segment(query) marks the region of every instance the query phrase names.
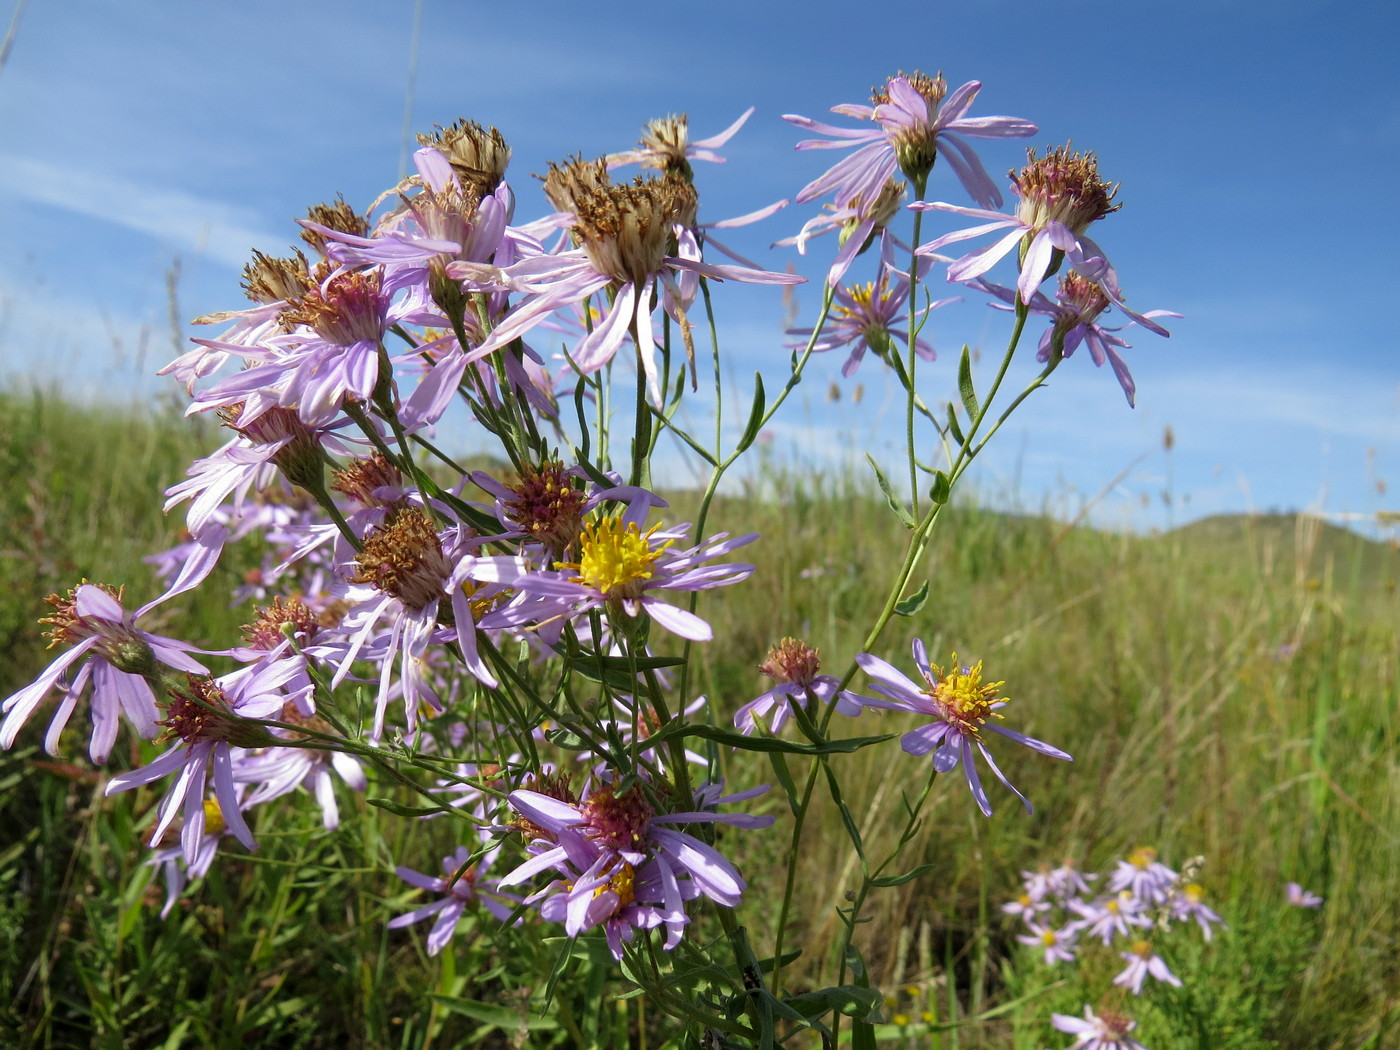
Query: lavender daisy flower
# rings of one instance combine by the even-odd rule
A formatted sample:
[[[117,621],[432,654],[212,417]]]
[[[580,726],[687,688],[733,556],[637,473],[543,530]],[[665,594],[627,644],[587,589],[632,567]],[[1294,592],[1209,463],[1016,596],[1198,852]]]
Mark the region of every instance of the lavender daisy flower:
[[[883,267],[894,269],[894,247],[909,249],[889,231],[889,225],[899,213],[905,190],[904,183],[890,180],[874,198],[855,197],[841,205],[826,205],[821,213],[806,222],[797,236],[780,240],[775,244],[796,246],[800,254],[806,254],[806,245],[810,238],[834,231],[839,231],[839,249],[827,274],[827,284],[834,286],[839,283],[857,256],[866,251],[878,236],[880,240],[880,259]],[[932,260],[923,259],[924,263],[931,264]]]
[[[908,316],[905,307],[909,292],[909,281],[898,276],[893,285],[888,285],[890,269],[884,268],[876,282],[851,287],[839,286],[834,289],[834,303],[829,320],[812,346],[813,352],[824,352],[850,346],[852,350],[842,368],[842,375],[848,377],[856,371],[868,349],[887,363],[896,338],[907,343],[907,328],[900,325]],[[934,301],[916,313],[916,324],[921,324],[931,311],[957,301],[957,296]],[[932,361],[936,359],[935,349],[925,339],[915,337],[915,352],[922,359]],[[811,338],[812,329],[788,329],[786,334]],[[806,344],[792,344],[796,349]]]
[[[930,666],[922,639],[913,641],[913,658],[926,684],[921,687],[887,662],[867,652],[857,655],[857,664],[874,679],[873,689],[888,699],[878,699],[852,694],[850,698],[864,705],[933,716],[935,721],[902,735],[901,746],[907,753],[919,756],[932,752],[935,771],[946,774],[961,762],[973,796],[985,816],[993,812],[974,765],[974,753],[979,753],[997,778],[1024,803],[1029,813],[1033,811],[1031,804],[1006,778],[983,743],[982,729],[992,732],[1052,757],[1070,761],[1072,756],[1049,745],[989,721],[1002,716],[996,712],[1009,701],[995,698],[1002,683],[982,683],[982,664],[959,668],[953,655],[954,668],[945,675],[942,669]]]
[[[803,188],[795,199],[802,204],[833,192],[839,206],[858,196],[871,200],[898,168],[912,179],[925,178],[939,156],[946,160],[972,198],[985,207],[1000,207],[1001,196],[974,152],[960,136],[980,138],[1026,137],[1039,131],[1034,123],[1007,116],[973,118],[966,115],[982,86],[980,82],[968,81],[949,95],[942,74],[931,78],[917,72],[888,79],[885,89],[872,93],[872,106],[845,104],[833,107],[831,112],[876,123],[876,128],[852,129],[827,125],[802,116],[784,115],[783,119],[803,129],[833,137],[799,142],[797,149],[860,148]]]
[[[917,248],[918,254],[931,255],[944,246],[1000,230],[1008,230],[991,245],[959,258],[949,265],[948,280],[962,282],[975,280],[1020,245],[1021,250],[1020,275],[1017,286],[1022,301],[1028,303],[1041,283],[1065,258],[1084,275],[1097,281],[1112,272],[1103,250],[1083,232],[1092,224],[1122,206],[1112,202],[1118,188],[1101,180],[1094,154],[1071,153],[1068,147],[1056,147],[1040,159],[1033,148],[1028,151],[1028,162],[1013,179],[1013,188],[1020,199],[1014,215],[935,202],[909,205],[917,210],[938,210],[992,221],[939,237]]]
[[[1325,901],[1324,898],[1304,889],[1297,882],[1290,882],[1286,884],[1286,902],[1293,906],[1308,908],[1320,908]]]
[[[1021,943],[1038,947],[1043,950],[1043,963],[1048,966],[1061,962],[1075,962],[1075,941],[1078,930],[1072,925],[1057,930],[1049,926],[1027,920],[1031,933],[1016,936]]]
[[[1037,900],[1027,892],[1019,895],[1015,900],[1004,903],[1001,908],[1004,913],[1018,917],[1034,928],[1039,917],[1051,908],[1049,901]]]
[[[623,485],[617,474],[610,475],[618,484],[605,488],[587,483],[587,473],[577,466],[565,468],[560,461],[545,459],[538,468],[527,465],[523,468],[515,485],[506,485],[483,471],[475,471],[470,475],[473,482],[495,498],[494,512],[506,531],[490,539],[524,539],[538,543],[549,556],[558,561],[574,551],[584,528],[586,515],[607,501],[625,505],[621,518],[624,524],[644,522],[652,508],[668,508],[668,502],[657,494],[639,486]]]
[[[389,920],[388,927],[392,929],[402,928],[429,918],[435,919],[427,938],[428,955],[436,955],[448,944],[469,907],[482,907],[501,922],[507,922],[521,898],[498,890],[495,881],[483,878],[497,854],[494,850],[486,854],[477,863],[472,863],[472,853],[463,845],[442,859],[443,877],[430,876],[402,866],[395,869],[399,877],[414,887],[443,895],[440,899]]]
[[[741,128],[755,111],[752,105],[731,125],[716,135],[695,141],[690,141],[687,115],[670,116],[652,121],[646,127],[637,149],[611,154],[605,159],[609,170],[634,163],[691,181],[693,174],[690,161],[699,160],[715,163],[725,163],[726,159],[715,151],[726,144]]]
[[[837,712],[851,717],[860,713],[860,706],[846,694],[838,693],[840,682],[834,676],[818,674],[820,662],[818,651],[796,639],[785,638],[771,648],[758,671],[779,683],[739,708],[734,717],[734,723],[743,735],[750,735],[755,731],[758,719],[772,713],[769,729],[775,736],[791,717],[793,703],[805,705],[813,701],[828,704],[835,701]]]
[[[331,422],[347,400],[369,401],[380,379],[383,334],[395,325],[412,318],[422,307],[411,297],[396,297],[386,288],[380,269],[332,273],[279,314],[280,323],[291,331],[267,338],[256,348],[207,342],[209,347],[241,353],[253,365],[197,394],[195,403],[208,409],[244,401],[244,419],[255,418],[269,404],[295,409],[302,420],[313,427]]]
[[[1129,936],[1131,927],[1150,928],[1153,922],[1143,914],[1145,905],[1128,891],[1122,891],[1116,896],[1086,904],[1079,901],[1070,901],[1068,907],[1082,917],[1074,924],[1090,936],[1099,937],[1105,946],[1109,945],[1115,936]]]
[[[615,630],[632,624],[644,613],[675,635],[694,641],[709,641],[713,635],[710,625],[694,614],[662,600],[652,593],[659,590],[698,591],[741,582],[754,572],[754,565],[738,563],[703,565],[757,539],[753,533],[731,538],[724,532],[693,548],[677,551],[670,546],[683,537],[688,526],[662,531],[658,523],[642,533],[635,521],[625,522],[620,517],[601,517],[586,524],[578,542],[578,561],[557,564],[558,571],[533,571],[513,580],[513,587],[538,601],[517,604],[492,613],[483,623],[489,626],[514,626],[532,619],[542,624],[600,609],[606,610]]]
[[[603,320],[573,349],[572,360],[584,374],[595,372],[612,359],[629,335],[633,340],[654,401],[662,401],[652,320],[655,296],[686,333],[690,329],[685,313],[693,296],[693,285],[677,282],[685,273],[752,283],[789,285],[803,282],[799,276],[702,262],[694,230],[698,203],[693,185],[678,178],[640,179],[630,185],[612,185],[603,162],[579,162],[552,166],[545,180],[545,193],[567,221],[579,247],[552,255],[533,255],[505,268],[457,261],[446,269],[473,289],[516,291],[527,296],[505,316],[486,340],[468,355],[469,361],[484,357],[520,337],[551,314],[606,290],[612,302]]]
[[[1148,1050],[1142,1044],[1130,1037],[1129,1033],[1136,1028],[1136,1021],[1114,1012],[1106,1011],[1097,1016],[1090,1007],[1086,1005],[1083,1019],[1056,1013],[1052,1014],[1052,1024],[1057,1030],[1076,1035],[1076,1040],[1068,1050]]]
[[[1119,953],[1121,957],[1128,963],[1127,967],[1112,980],[1114,984],[1126,987],[1135,995],[1141,994],[1141,988],[1147,976],[1177,987],[1182,987],[1182,981],[1171,972],[1161,957],[1155,954],[1150,941],[1135,941],[1131,951]]]
[[[544,900],[541,910],[546,918],[564,920],[569,936],[603,925],[614,956],[621,958],[623,942],[630,940],[636,928],[667,927],[665,949],[678,944],[687,920],[683,902],[703,895],[727,907],[737,907],[746,885],[736,868],[713,847],[665,824],[721,823],[750,828],[768,827],[773,818],[713,812],[716,805],[750,798],[767,787],[725,797],[719,784],[704,785],[696,794],[694,811],[658,813],[640,784],[620,794],[603,781],[582,802],[525,790],[513,792],[508,800],[519,816],[516,824],[530,839],[530,858],[501,880],[501,885],[515,885],[551,868],[566,876],[530,898],[531,902]]]
[[[1193,918],[1201,928],[1204,939],[1208,942],[1213,938],[1213,924],[1225,928],[1222,918],[1204,903],[1205,892],[1201,886],[1195,883],[1189,883],[1171,896],[1170,901],[1172,918],[1181,921]]]
[[[265,728],[247,720],[277,718],[289,698],[284,688],[304,673],[304,659],[291,657],[269,663],[252,665],[216,679],[189,676],[186,692],[171,690],[166,719],[160,723],[178,743],[146,766],[111,778],[104,792],[109,795],[145,785],[173,773],[179,774],[163,799],[151,844],[158,843],[178,812],[183,811],[181,841],[186,861],[193,864],[198,856],[200,839],[204,832],[204,800],[206,783],[212,772],[214,794],[228,829],[247,849],[258,848],[241,812],[241,798],[233,773],[233,747],[254,748],[272,746],[277,742]]]
[[[161,867],[166,886],[166,896],[160,915],[162,919],[167,917],[191,880],[204,877],[208,872],[218,852],[219,843],[228,833],[219,804],[210,798],[203,803],[205,824],[192,860],[186,861],[183,848],[179,845],[158,849],[146,863]]]
[[[1134,324],[1141,324],[1157,334],[1167,337],[1171,334],[1150,320],[1156,317],[1181,317],[1176,313],[1159,309],[1138,315],[1120,304],[1118,308],[1131,318],[1128,325],[1113,328],[1098,324],[1098,318],[1113,304],[1102,282],[1092,281],[1071,270],[1060,279],[1054,303],[1038,290],[1028,303],[1030,312],[1048,316],[1053,323],[1041,336],[1036,360],[1047,363],[1054,353],[1068,359],[1081,343],[1087,346],[1093,363],[1099,367],[1109,363],[1131,406],[1135,405],[1135,384],[1126,364],[1118,352],[1130,345],[1116,333]],[[1018,292],[979,278],[972,284],[994,295],[1005,303],[1014,305]]]
[[[614,959],[622,959],[624,945],[633,940],[637,929],[667,928],[663,945],[668,951],[678,945],[688,921],[683,904],[699,896],[699,888],[693,883],[671,881],[655,858],[646,858],[634,864],[567,828],[557,833],[561,853],[548,865],[565,875],[525,899],[527,904],[538,904],[542,919],[563,924],[567,936],[574,937],[593,929],[602,929]]]
[[[1126,860],[1119,861],[1109,879],[1109,889],[1114,892],[1127,890],[1149,907],[1166,901],[1177,878],[1177,872],[1157,861],[1157,850],[1144,846],[1133,850]]]
[[[46,600],[55,612],[39,622],[50,624],[51,645],[68,644],[74,646],[55,660],[34,682],[6,698],[0,708],[6,715],[0,727],[0,747],[11,748],[21,728],[54,686],[62,686],[65,694],[50,723],[44,745],[47,752],[56,757],[59,738],[83,693],[92,684],[90,756],[95,765],[105,763],[114,743],[121,714],[145,739],[155,735],[158,711],[149,678],[158,675],[161,665],[189,673],[208,674],[207,668],[189,655],[196,646],[136,628],[136,621],[180,587],[181,579],[165,595],[129,614],[121,605],[123,591],[84,582],[63,598],[51,594]],[[75,667],[80,668],[71,680],[66,677]],[[202,563],[196,558],[189,563],[197,567]]]
[[[338,685],[382,622],[388,627],[373,655],[382,668],[371,738],[382,737],[385,711],[390,696],[389,681],[395,657],[399,657],[408,731],[415,730],[420,701],[440,711],[442,707],[423,677],[423,656],[438,627],[439,616],[451,609],[452,633],[467,671],[484,684],[494,689],[496,680],[479,652],[476,639],[477,622],[481,612],[505,591],[505,584],[525,570],[525,562],[517,557],[475,557],[468,552],[472,542],[460,525],[440,533],[425,511],[408,505],[370,533],[356,559],[357,572],[345,597],[352,603],[341,626],[350,641],[331,684]]]
[[[1074,861],[1066,859],[1060,866],[1046,873],[1046,882],[1047,890],[1062,901],[1081,895],[1089,894],[1091,888],[1088,883],[1096,879],[1098,875],[1090,875],[1086,878],[1078,869]]]

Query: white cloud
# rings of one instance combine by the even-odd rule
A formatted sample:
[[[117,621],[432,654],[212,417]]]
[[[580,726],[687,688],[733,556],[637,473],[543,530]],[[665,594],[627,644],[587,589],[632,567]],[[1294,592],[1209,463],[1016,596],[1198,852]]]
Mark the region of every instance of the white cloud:
[[[238,270],[249,260],[252,247],[274,248],[286,242],[286,235],[273,232],[255,209],[206,198],[181,189],[141,182],[88,168],[62,166],[29,157],[0,155],[0,189],[11,197],[135,230],[190,255],[202,255]]]

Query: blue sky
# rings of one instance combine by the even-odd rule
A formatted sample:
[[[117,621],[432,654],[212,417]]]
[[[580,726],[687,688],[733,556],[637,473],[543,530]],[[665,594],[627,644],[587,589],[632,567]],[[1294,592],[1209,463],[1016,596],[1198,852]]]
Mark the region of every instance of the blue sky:
[[[592,156],[629,147],[647,119],[687,111],[695,135],[715,133],[751,104],[759,111],[727,149],[728,165],[701,169],[702,218],[723,218],[791,195],[836,156],[791,151],[800,134],[778,119],[786,111],[822,118],[831,104],[864,101],[870,86],[901,69],[944,70],[951,86],[973,78],[985,83],[974,114],[1012,114],[1041,124],[1034,145],[1068,141],[1098,153],[1104,176],[1122,183],[1122,208],[1096,230],[1135,307],[1178,310],[1170,341],[1141,332],[1127,356],[1139,384],[1138,408],[1130,411],[1111,375],[1077,354],[1027,406],[974,474],[983,493],[1070,515],[1121,476],[1094,508],[1095,521],[1145,528],[1223,511],[1308,508],[1343,515],[1394,509],[1400,462],[1400,344],[1390,319],[1400,214],[1377,196],[1400,168],[1400,6],[1389,2],[990,0],[958,5],[930,1],[828,8],[785,2],[652,5],[641,11],[543,1],[517,7],[425,0],[411,95],[414,3],[28,2],[0,80],[0,372],[55,381],[78,397],[152,397],[170,386],[152,375],[189,331],[172,327],[166,279],[177,256],[179,317],[239,307],[238,273],[253,248],[280,255],[296,235],[291,219],[338,192],[361,207],[400,175],[406,107],[417,131],[464,116],[499,126],[513,146],[519,220],[545,210],[530,173],[579,150]],[[840,461],[854,434],[873,435],[877,456],[898,454],[888,425],[899,412],[894,384],[869,362],[843,384],[836,355],[818,362],[774,433],[803,462]],[[739,292],[721,318],[737,377],[782,367],[782,310],[776,295]],[[929,374],[931,397],[947,397],[961,342],[998,354],[1005,320],[977,303],[937,313],[931,330],[942,360]],[[777,269],[790,255],[766,249],[812,214],[794,206],[738,242]],[[994,176],[1020,162],[1024,143],[988,143],[978,150]],[[936,173],[930,196],[967,205],[965,194],[947,172]],[[807,287],[797,300],[810,311],[818,295]],[[956,228],[935,215],[924,230]]]

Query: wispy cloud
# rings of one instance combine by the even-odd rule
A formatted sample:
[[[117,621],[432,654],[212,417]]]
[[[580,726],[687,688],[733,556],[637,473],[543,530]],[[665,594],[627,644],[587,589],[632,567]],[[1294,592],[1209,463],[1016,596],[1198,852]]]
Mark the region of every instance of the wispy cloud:
[[[13,198],[137,231],[190,255],[206,257],[238,270],[248,261],[253,247],[274,250],[287,241],[286,234],[276,234],[255,209],[201,196],[180,189],[132,180],[122,176],[84,167],[66,167],[28,157],[0,154],[0,190]]]

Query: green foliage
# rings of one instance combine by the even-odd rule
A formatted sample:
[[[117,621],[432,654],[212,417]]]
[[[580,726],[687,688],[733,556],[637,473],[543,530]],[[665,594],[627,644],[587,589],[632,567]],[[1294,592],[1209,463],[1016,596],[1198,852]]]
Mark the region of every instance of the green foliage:
[[[1117,963],[1049,971],[1017,945],[997,906],[1016,891],[1019,870],[1070,855],[1092,870],[1137,844],[1156,845],[1168,859],[1204,854],[1207,898],[1231,927],[1208,946],[1186,935],[1171,963],[1187,990],[1126,1003],[1148,1048],[1381,1047],[1394,1036],[1400,989],[1400,835],[1396,551],[1298,518],[1216,520],[1150,538],[1067,528],[1045,518],[950,505],[916,579],[927,580],[888,631],[884,656],[906,665],[909,639],[924,636],[936,662],[955,650],[1006,683],[1008,725],[1073,753],[1072,767],[1015,754],[1007,773],[1037,805],[1032,817],[992,783],[993,819],[978,815],[958,777],[939,779],[899,866],[872,895],[853,937],[871,986],[893,997],[882,1022],[859,1027],[883,1046],[1057,1046],[1070,1041],[1047,1026],[1051,1010],[1077,1014],[1101,997]],[[396,862],[448,854],[464,832],[454,820],[397,821],[360,798],[353,832],[325,833],[314,806],[287,803],[255,830],[264,848],[251,857],[232,847],[165,920],[147,845],[156,791],[105,798],[73,729],[57,762],[35,753],[46,719],[36,718],[0,765],[0,1046],[347,1047],[625,1045],[648,1028],[645,1000],[601,997],[610,959],[595,941],[580,941],[551,985],[546,979],[558,942],[493,955],[466,923],[446,953],[428,958],[421,928],[387,931],[385,921],[423,903],[391,873]],[[90,577],[144,600],[157,589],[143,555],[176,542],[158,494],[220,438],[177,420],[78,408],[38,393],[0,395],[0,520],[6,540],[0,567],[0,695],[9,695],[45,667],[42,597]],[[894,493],[809,473],[767,475],[746,497],[716,500],[713,527],[764,533],[755,577],[706,606],[719,642],[700,648],[696,685],[717,703],[716,724],[766,687],[755,669],[778,637],[802,634],[836,674],[860,645],[905,530]],[[808,822],[800,944],[839,944],[843,894],[858,883],[856,860],[834,871],[853,823],[870,857],[886,853],[928,764],[885,747],[841,754],[843,805],[817,804]],[[165,627],[200,642],[226,646],[249,615],[203,598],[175,602]],[[751,883],[782,876],[784,791],[771,792],[776,833],[727,838]],[[740,993],[676,952],[676,989],[722,1003]],[[788,989],[834,982],[843,960],[809,952],[785,972]],[[873,737],[910,728],[896,713],[833,721],[838,737]],[[1281,885],[1290,878],[1329,898],[1319,913],[1286,907]],[[367,794],[403,808],[422,802],[378,781]],[[751,756],[753,782],[772,781],[777,754]],[[758,944],[774,916],[739,910]],[[774,623],[773,609],[793,610],[791,623]]]

